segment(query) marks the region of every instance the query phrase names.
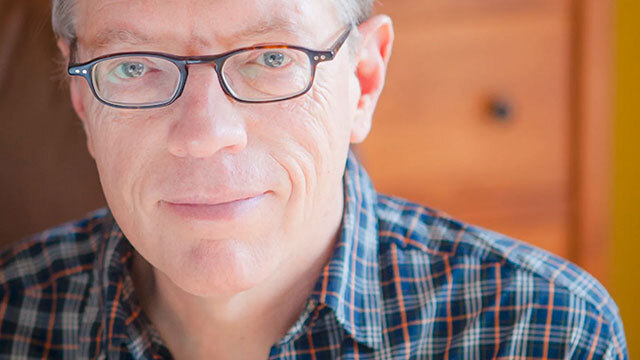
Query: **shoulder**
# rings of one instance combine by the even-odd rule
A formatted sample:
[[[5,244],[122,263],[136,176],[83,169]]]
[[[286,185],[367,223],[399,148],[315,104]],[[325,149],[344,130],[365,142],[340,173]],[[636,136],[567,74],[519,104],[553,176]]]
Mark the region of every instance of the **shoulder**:
[[[32,288],[41,288],[55,282],[89,272],[93,268],[97,252],[101,243],[101,236],[109,229],[111,216],[105,208],[91,213],[85,218],[67,223],[47,230],[41,233],[33,235],[0,251],[0,291],[26,291]]]
[[[401,199],[379,194],[376,207],[380,248],[380,261],[384,281],[393,282],[392,278],[412,279],[421,286],[404,286],[410,293],[404,298],[417,299],[414,306],[423,308],[426,301],[448,307],[444,315],[470,322],[474,318],[476,330],[481,333],[489,328],[530,327],[519,336],[528,338],[520,341],[541,341],[551,336],[566,336],[565,343],[576,342],[574,350],[591,351],[592,334],[597,333],[599,338],[593,346],[597,353],[616,352],[623,354],[626,346],[618,308],[602,285],[589,274],[570,262],[533,246],[497,233],[458,221],[441,212]],[[497,317],[501,318],[500,326],[491,325]],[[518,331],[511,335],[517,337]]]
[[[99,210],[80,220],[67,223],[32,236],[0,251],[0,357],[26,357],[28,353],[44,357],[59,358],[77,358],[79,330],[93,329],[97,306],[93,288],[98,259],[106,241],[106,236],[113,226],[110,213],[106,210]]]
[[[604,302],[609,299],[606,291],[599,282],[586,272],[570,262],[537,247],[482,228],[459,221],[442,212],[397,198],[381,195],[378,199],[377,213],[379,220],[379,235],[382,245],[393,243],[401,249],[407,251],[407,255],[420,257],[429,256],[429,260],[447,258],[450,263],[468,263],[485,264],[494,263],[506,268],[515,273],[522,273],[550,283],[592,303],[605,310]]]

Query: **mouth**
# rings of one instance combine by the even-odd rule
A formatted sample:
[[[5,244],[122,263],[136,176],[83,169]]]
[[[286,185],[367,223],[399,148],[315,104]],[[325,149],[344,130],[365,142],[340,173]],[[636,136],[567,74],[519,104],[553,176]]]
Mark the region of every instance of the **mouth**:
[[[180,199],[165,201],[161,201],[161,206],[165,208],[176,215],[186,219],[210,221],[230,221],[242,218],[247,215],[264,201],[268,192],[255,195],[242,196],[231,199],[220,200],[197,198],[198,197]]]

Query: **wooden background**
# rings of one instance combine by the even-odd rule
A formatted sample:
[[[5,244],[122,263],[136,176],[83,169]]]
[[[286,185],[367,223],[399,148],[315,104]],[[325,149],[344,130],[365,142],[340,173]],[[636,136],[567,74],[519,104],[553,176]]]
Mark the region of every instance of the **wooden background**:
[[[403,196],[450,213],[454,216],[536,244],[576,262],[607,283],[609,218],[610,46],[611,2],[600,0],[382,0],[376,10],[393,16],[397,36],[386,88],[375,117],[371,137],[357,150],[380,191]],[[55,43],[50,27],[49,0],[12,1],[0,0],[0,165],[0,244],[7,244],[29,234],[81,216],[105,203],[93,163],[86,150],[81,124],[72,111],[67,92],[59,85]]]
[[[389,70],[388,83],[377,111],[372,133],[359,152],[380,191],[399,195],[442,210],[458,218],[496,230],[545,248],[577,263],[606,283],[608,278],[610,231],[610,146],[611,106],[612,2],[604,0],[390,0],[380,2],[377,12],[390,14],[395,23],[397,39]]]
[[[0,176],[0,242],[6,244],[27,235],[82,216],[89,210],[102,206],[104,202],[95,167],[86,149],[84,135],[80,122],[73,112],[67,92],[59,83],[59,67],[56,62],[57,50],[50,23],[50,0],[35,0],[23,1],[5,0],[0,3],[0,162],[2,170]]]

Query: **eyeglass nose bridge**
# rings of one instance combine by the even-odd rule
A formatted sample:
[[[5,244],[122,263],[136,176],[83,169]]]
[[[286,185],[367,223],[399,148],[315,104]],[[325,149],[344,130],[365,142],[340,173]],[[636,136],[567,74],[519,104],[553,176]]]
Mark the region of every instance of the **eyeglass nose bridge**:
[[[217,76],[219,84],[226,96],[232,99],[237,100],[228,87],[221,71],[224,61],[230,56],[226,54],[221,56],[209,56],[185,58],[178,62],[182,79],[178,90],[168,105],[176,101],[183,93],[188,79],[190,65],[202,65],[211,64]]]
[[[204,57],[202,58],[192,58],[184,60],[185,65],[186,65],[208,64],[213,63],[215,67],[218,67],[221,59],[220,57],[208,58]]]

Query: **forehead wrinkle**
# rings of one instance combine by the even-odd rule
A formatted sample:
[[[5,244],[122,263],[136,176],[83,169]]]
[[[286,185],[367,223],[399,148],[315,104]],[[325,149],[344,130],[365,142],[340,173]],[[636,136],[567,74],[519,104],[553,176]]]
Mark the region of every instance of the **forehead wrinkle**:
[[[97,35],[81,39],[83,34],[78,34],[79,40],[94,49],[101,50],[111,46],[126,45],[139,46],[150,45],[159,50],[170,50],[190,53],[201,52],[213,53],[221,52],[242,46],[249,46],[267,43],[287,43],[291,45],[312,46],[315,37],[306,24],[299,16],[310,11],[297,3],[295,6],[284,6],[280,11],[261,16],[254,20],[237,21],[236,16],[219,18],[207,16],[201,12],[197,13],[195,8],[188,7],[184,9],[192,20],[190,24],[183,28],[160,27],[156,29],[156,24],[152,22],[146,25],[144,21],[138,24],[126,22],[123,18],[115,24],[109,24],[108,29],[98,29]],[[107,4],[115,5],[123,0],[107,0],[98,8],[105,9]],[[241,23],[242,28],[234,31],[230,24],[236,25]],[[106,27],[106,22],[99,21]],[[142,51],[150,49],[139,48]]]
[[[262,18],[248,24],[242,28],[225,33],[214,33],[209,37],[202,37],[203,28],[195,26],[192,30],[190,41],[200,47],[209,48],[215,45],[222,46],[221,51],[231,50],[240,46],[257,45],[260,43],[291,43],[292,39],[296,42],[301,39],[308,39],[308,32],[306,28],[300,26],[298,22],[289,17],[280,15],[269,18]]]

